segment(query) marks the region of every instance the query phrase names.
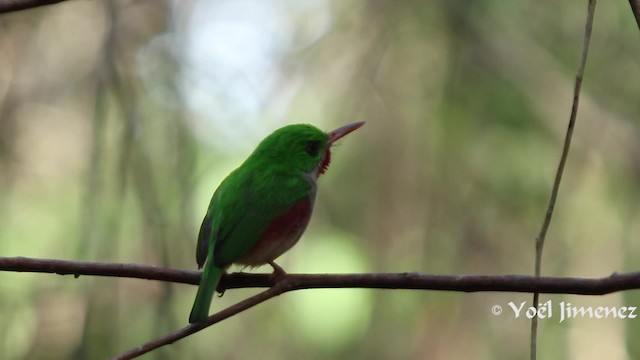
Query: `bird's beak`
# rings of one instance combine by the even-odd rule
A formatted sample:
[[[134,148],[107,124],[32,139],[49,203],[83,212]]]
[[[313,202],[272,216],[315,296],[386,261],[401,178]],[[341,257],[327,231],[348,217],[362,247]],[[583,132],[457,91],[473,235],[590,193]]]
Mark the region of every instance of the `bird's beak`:
[[[363,126],[366,122],[356,122],[344,126],[334,130],[327,133],[328,137],[328,145],[330,145],[339,139],[352,132]]]

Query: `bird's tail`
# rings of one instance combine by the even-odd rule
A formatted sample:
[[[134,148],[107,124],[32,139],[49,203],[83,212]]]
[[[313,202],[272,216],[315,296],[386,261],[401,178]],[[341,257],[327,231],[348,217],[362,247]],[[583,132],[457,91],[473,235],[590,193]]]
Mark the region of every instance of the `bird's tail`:
[[[210,256],[209,263],[205,264],[205,268],[201,278],[198,290],[189,318],[189,323],[202,323],[207,319],[211,302],[216,289],[222,274],[223,270],[214,264]]]

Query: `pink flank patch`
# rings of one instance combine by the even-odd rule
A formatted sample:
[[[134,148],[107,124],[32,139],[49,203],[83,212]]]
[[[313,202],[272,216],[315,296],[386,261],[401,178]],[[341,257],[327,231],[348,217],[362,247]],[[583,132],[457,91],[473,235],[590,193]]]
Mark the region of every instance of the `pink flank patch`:
[[[276,217],[270,226],[265,229],[260,239],[237,263],[253,266],[262,265],[274,260],[295,245],[308,225],[311,216],[312,206],[309,199],[305,198],[290,209],[282,214]]]

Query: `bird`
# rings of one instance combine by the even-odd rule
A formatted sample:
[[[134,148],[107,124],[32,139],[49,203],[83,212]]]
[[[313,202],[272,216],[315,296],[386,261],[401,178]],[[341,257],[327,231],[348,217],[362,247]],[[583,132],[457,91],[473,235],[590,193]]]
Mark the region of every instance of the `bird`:
[[[208,316],[210,305],[222,275],[231,264],[253,267],[269,264],[274,268],[273,275],[283,275],[285,271],[273,261],[298,243],[310,220],[315,202],[318,177],[326,172],[331,160],[331,147],[339,139],[363,126],[366,122],[355,122],[326,133],[312,125],[306,124],[288,125],[276,130],[261,141],[247,159],[224,179],[214,193],[200,228],[196,248],[196,261],[199,269],[204,267],[189,319],[192,324],[205,322]]]

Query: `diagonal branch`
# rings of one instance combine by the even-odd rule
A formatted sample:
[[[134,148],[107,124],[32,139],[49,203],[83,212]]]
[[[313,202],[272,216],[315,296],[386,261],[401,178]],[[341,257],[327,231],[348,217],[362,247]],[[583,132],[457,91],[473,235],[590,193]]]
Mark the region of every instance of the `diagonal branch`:
[[[291,280],[280,280],[277,284],[265,291],[244,300],[223,310],[208,317],[204,323],[198,324],[190,324],[180,329],[151,341],[145,344],[131,349],[110,359],[112,360],[126,360],[133,359],[165,345],[171,344],[183,338],[217,323],[263,302],[284,292],[289,291],[287,284],[292,284]]]
[[[0,13],[5,13],[24,10],[37,7],[56,4],[66,0],[0,0]]]
[[[636,21],[639,28],[640,30],[640,0],[629,0],[630,6]]]

